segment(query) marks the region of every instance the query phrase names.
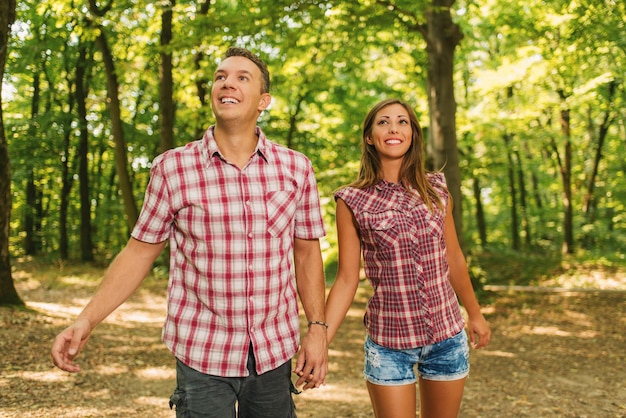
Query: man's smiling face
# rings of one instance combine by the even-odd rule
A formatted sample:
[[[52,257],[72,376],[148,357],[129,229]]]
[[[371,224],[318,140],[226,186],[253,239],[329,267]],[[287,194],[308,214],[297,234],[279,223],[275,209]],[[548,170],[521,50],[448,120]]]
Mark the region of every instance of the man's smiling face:
[[[242,118],[247,119],[252,118],[256,121],[260,113],[268,107],[271,101],[269,93],[262,93],[262,75],[258,67],[249,59],[239,56],[231,56],[222,61],[215,73],[212,90],[212,107],[217,120],[225,120]]]

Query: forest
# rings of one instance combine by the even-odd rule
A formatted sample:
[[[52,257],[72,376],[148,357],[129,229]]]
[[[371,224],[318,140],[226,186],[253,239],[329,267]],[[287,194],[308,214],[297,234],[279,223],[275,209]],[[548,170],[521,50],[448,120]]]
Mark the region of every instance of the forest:
[[[616,0],[553,0],[549,1],[447,0],[273,0],[103,0],[28,0],[16,2],[14,19],[3,10],[3,53],[1,171],[2,255],[2,299],[11,301],[10,261],[28,256],[44,260],[107,262],[122,248],[139,213],[152,159],[165,150],[198,139],[213,120],[209,100],[213,71],[228,46],[243,46],[260,55],[268,64],[272,77],[272,105],[258,121],[268,138],[308,155],[315,168],[327,224],[323,255],[330,275],[336,262],[333,189],[354,179],[359,168],[361,123],[370,106],[383,98],[397,97],[412,103],[427,136],[428,169],[444,171],[455,203],[455,222],[466,254],[537,254],[550,258],[574,257],[607,267],[623,266],[626,240],[626,162],[622,151],[626,142],[626,4]],[[470,265],[476,284],[488,284],[479,267]]]
[[[381,99],[396,97],[412,103],[426,137],[427,168],[444,172],[454,203],[454,219],[483,312],[492,328],[492,341],[486,349],[470,351],[471,375],[467,382],[460,417],[626,417],[626,333],[626,158],[626,2],[620,0],[75,0],[0,0],[0,354],[0,415],[7,418],[112,417],[172,417],[168,402],[176,381],[174,358],[161,341],[168,271],[166,253],[133,296],[96,329],[79,360],[84,371],[73,375],[54,367],[49,355],[52,340],[88,302],[110,260],[123,248],[140,210],[152,160],[163,151],[198,139],[214,121],[209,98],[215,69],[228,46],[247,47],[266,61],[270,70],[272,103],[257,122],[271,140],[306,154],[314,164],[328,233],[322,242],[328,286],[333,282],[337,262],[333,191],[356,178],[359,166],[361,125],[369,108]],[[294,396],[299,418],[371,418],[372,410],[362,376],[363,314],[371,289],[364,280],[337,337],[329,348],[329,372],[325,387]]]

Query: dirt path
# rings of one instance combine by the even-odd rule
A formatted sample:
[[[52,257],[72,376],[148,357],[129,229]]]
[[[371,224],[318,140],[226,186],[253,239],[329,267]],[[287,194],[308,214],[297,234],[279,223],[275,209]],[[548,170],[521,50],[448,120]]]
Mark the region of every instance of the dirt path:
[[[626,293],[616,292],[552,293],[519,291],[511,293],[496,292],[484,311],[493,328],[493,340],[488,349],[471,352],[472,371],[466,387],[461,417],[612,417],[626,417]],[[82,373],[70,375],[53,367],[49,355],[51,341],[85,303],[94,286],[77,280],[71,291],[19,275],[16,286],[32,311],[17,311],[0,307],[0,417],[12,418],[45,417],[174,417],[167,404],[175,379],[173,359],[160,340],[160,328],[164,310],[163,281],[151,281],[96,330],[87,348],[81,355]],[[361,318],[368,290],[364,286],[330,350],[330,374],[325,387],[296,396],[298,418],[372,417],[368,396],[362,380],[362,351],[363,331]]]

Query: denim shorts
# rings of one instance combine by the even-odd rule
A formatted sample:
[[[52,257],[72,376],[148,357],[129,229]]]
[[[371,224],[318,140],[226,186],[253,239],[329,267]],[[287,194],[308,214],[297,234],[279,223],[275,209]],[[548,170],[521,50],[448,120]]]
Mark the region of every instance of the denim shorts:
[[[412,349],[400,350],[390,349],[376,344],[367,336],[364,346],[365,350],[364,374],[366,379],[373,384],[389,386],[415,383],[417,379],[414,369],[416,365],[419,377],[426,380],[451,381],[465,378],[469,373],[469,347],[465,331],[461,330],[458,334],[448,339],[429,345]]]

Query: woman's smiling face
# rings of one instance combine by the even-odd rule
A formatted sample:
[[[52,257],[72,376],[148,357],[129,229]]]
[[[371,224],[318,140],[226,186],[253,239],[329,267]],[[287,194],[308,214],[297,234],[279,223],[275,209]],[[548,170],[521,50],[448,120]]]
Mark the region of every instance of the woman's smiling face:
[[[377,151],[381,161],[388,160],[393,160],[404,157],[411,145],[412,141],[412,130],[411,121],[408,113],[402,105],[398,104],[392,104],[383,108],[375,115],[370,136],[367,139],[367,143],[374,146]]]

